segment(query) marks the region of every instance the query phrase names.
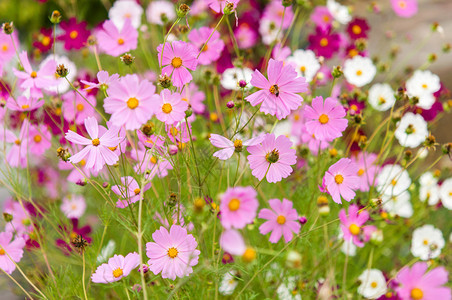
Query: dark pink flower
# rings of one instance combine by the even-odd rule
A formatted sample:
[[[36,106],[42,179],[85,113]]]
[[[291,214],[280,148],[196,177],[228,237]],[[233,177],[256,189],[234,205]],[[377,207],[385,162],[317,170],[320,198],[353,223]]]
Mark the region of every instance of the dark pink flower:
[[[368,36],[367,34],[370,29],[370,28],[366,20],[361,18],[356,18],[350,22],[347,27],[347,32],[349,36],[352,40],[355,40],[361,38],[367,38]]]
[[[371,234],[376,230],[376,226],[363,226],[369,218],[369,213],[365,210],[359,212],[358,206],[354,204],[351,204],[348,210],[348,216],[344,208],[340,210],[339,217],[341,221],[341,229],[344,236],[345,241],[351,241],[358,247],[363,247],[365,242],[369,241]]]
[[[311,34],[308,38],[309,42],[309,49],[313,50],[317,56],[322,56],[326,58],[331,58],[334,54],[338,52],[340,45],[341,40],[339,35],[335,33],[331,33],[331,30],[323,30],[317,26],[315,34]]]
[[[72,18],[68,20],[60,22],[60,26],[64,32],[61,36],[60,34],[57,39],[60,41],[64,41],[64,46],[65,50],[80,49],[85,46],[87,40],[91,32],[85,28],[87,24],[85,20],[79,23],[77,22],[76,18]]]

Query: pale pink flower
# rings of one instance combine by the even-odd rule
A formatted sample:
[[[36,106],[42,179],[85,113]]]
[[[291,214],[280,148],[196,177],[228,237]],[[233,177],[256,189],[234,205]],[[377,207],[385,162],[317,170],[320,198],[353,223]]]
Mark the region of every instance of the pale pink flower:
[[[220,36],[220,33],[212,28],[206,27],[201,27],[198,29],[192,29],[189,34],[188,37],[189,40],[201,53],[198,58],[199,64],[204,65],[208,65],[218,60],[223,50],[225,45],[223,41]],[[203,48],[203,46],[208,40],[208,42]]]
[[[351,204],[348,210],[348,217],[344,208],[340,210],[339,216],[341,223],[340,227],[342,231],[344,240],[349,242],[350,240],[358,247],[363,247],[365,242],[369,241],[372,233],[376,230],[376,226],[363,226],[369,218],[369,213],[365,210],[359,212],[358,206],[354,204]]]
[[[167,133],[168,137],[172,142],[176,144],[186,143],[191,140],[190,139],[190,135],[193,135],[191,130],[191,126],[189,122],[187,127],[187,122],[183,121],[170,125],[165,125],[165,129]]]
[[[0,232],[0,268],[6,272],[6,273],[11,274],[15,270],[16,266],[14,262],[19,263],[23,255],[23,249],[25,245],[25,240],[20,237],[16,237],[12,242],[13,232]]]
[[[20,202],[10,200],[12,201],[7,202],[3,211],[13,216],[13,218],[11,222],[6,223],[5,227],[5,231],[15,233],[24,238],[24,239],[28,239],[28,234],[33,231],[33,226],[30,215],[29,215],[28,211],[24,208]]]
[[[115,73],[110,76],[108,72],[102,70],[97,73],[97,75],[98,83],[85,81],[86,80],[79,80],[84,84],[83,89],[88,92],[93,89],[96,88],[100,89],[105,91],[111,84],[116,83],[119,79],[119,74]]]
[[[196,249],[197,245],[198,245],[193,235],[187,233],[186,229],[178,225],[172,225],[169,232],[166,228],[162,226],[152,234],[153,242],[148,242],[146,245],[146,255],[150,258],[148,262],[150,270],[156,275],[160,273],[162,274],[162,278],[168,278],[174,280],[178,277],[181,278],[189,275],[193,272],[193,268],[198,262],[200,251]]]
[[[140,258],[138,253],[134,252],[130,253],[125,257],[121,255],[115,255],[109,259],[107,263],[100,265],[92,275],[91,278],[92,282],[99,283],[109,283],[117,281],[129,275],[133,269],[137,268],[140,262]]]
[[[119,30],[112,21],[108,20],[103,23],[103,29],[98,31],[97,34],[98,44],[101,50],[107,54],[113,56],[118,56],[124,53],[128,52],[137,48],[138,38],[138,32],[132,25],[130,19],[126,19],[123,27]]]
[[[221,196],[220,209],[221,215],[221,223],[225,229],[234,228],[242,229],[247,224],[251,224],[256,216],[256,214],[259,204],[256,197],[257,195],[256,191],[251,187],[230,187]]]
[[[317,156],[319,151],[323,150],[329,147],[329,142],[322,140],[317,139],[314,135],[307,132],[306,127],[302,127],[301,138],[301,142],[306,145],[307,145],[311,153],[315,156]]]
[[[228,230],[224,230],[220,237],[219,244],[220,242],[220,247],[225,251],[232,255],[238,255],[240,256],[244,254],[247,248],[244,240],[240,232],[235,229],[226,229]]]
[[[418,5],[417,0],[391,0],[391,4],[394,11],[397,15],[404,18],[408,18],[414,16],[418,11]]]
[[[248,140],[236,139],[232,141],[220,135],[216,134],[211,134],[209,139],[213,146],[217,147],[222,149],[217,151],[212,155],[222,160],[226,160],[233,156],[233,152],[242,152],[244,149],[244,147],[253,146],[261,143],[264,139],[266,135],[261,135],[254,138]]]
[[[349,159],[347,158],[342,158],[334,164],[330,166],[328,170],[325,173],[323,180],[323,188],[331,195],[334,202],[341,204],[341,195],[344,200],[350,202],[355,196],[355,192],[359,187],[359,178],[357,174],[358,170],[358,166]]]
[[[71,195],[73,196],[65,197],[63,199],[62,204],[60,208],[67,218],[74,219],[79,219],[84,213],[86,209],[86,203],[84,197],[80,195]]]
[[[332,22],[334,19],[330,12],[326,6],[316,6],[310,17],[311,21],[318,27],[325,31],[329,29],[332,26]]]
[[[356,163],[358,168],[357,175],[359,178],[359,190],[365,192],[369,191],[370,186],[377,184],[376,176],[379,172],[380,168],[374,164],[377,158],[377,155],[373,153],[360,152],[356,157],[352,157],[352,161]]]
[[[89,117],[98,115],[97,114],[94,108],[97,102],[95,97],[92,95],[88,95],[85,91],[81,90],[80,94],[74,91],[70,91],[66,93],[62,96],[63,103],[62,106],[62,110],[64,118],[67,122],[72,123],[79,125],[83,124],[84,120]]]
[[[187,101],[188,103],[191,107],[194,113],[198,114],[202,114],[205,110],[205,106],[204,103],[203,103],[206,97],[204,93],[204,92],[201,91],[195,83],[191,82],[190,84],[186,85],[184,89],[181,94],[182,96],[182,100]]]
[[[30,153],[38,156],[42,156],[51,146],[51,140],[52,136],[47,126],[43,124],[38,125],[31,125],[29,129],[28,137],[28,141],[29,149]]]
[[[166,124],[170,125],[174,124],[183,120],[185,116],[185,112],[188,108],[188,103],[182,100],[181,94],[177,93],[178,92],[172,93],[169,89],[164,89],[160,94],[160,103],[157,107],[155,113],[158,120]]]
[[[39,108],[43,106],[44,104],[44,100],[38,100],[37,98],[20,95],[15,99],[11,97],[8,98],[6,102],[6,106],[7,106],[9,110],[16,111],[31,111]]]
[[[12,147],[10,148],[6,157],[6,161],[8,162],[11,167],[19,167],[19,166],[23,168],[27,166],[28,143],[29,123],[28,119],[24,119],[20,132],[18,136],[14,133],[8,129],[0,128],[0,139],[8,143],[12,144]]]
[[[133,169],[139,174],[146,173],[146,178],[149,180],[155,177],[156,175],[160,178],[166,177],[168,174],[168,170],[174,169],[168,160],[161,156],[157,155],[158,151],[155,151],[155,146],[153,151],[146,151],[146,149],[140,145],[136,151],[131,151],[132,158],[139,162]]]
[[[207,5],[214,11],[217,13],[223,13],[224,11],[224,9],[228,3],[231,3],[233,5],[233,9],[235,10],[237,6],[237,5],[240,0],[205,0]]]
[[[130,176],[121,177],[121,181],[122,185],[115,185],[111,188],[114,193],[119,196],[120,199],[116,202],[116,207],[124,208],[135,202],[139,201],[140,195],[141,190],[139,185],[134,178]],[[143,193],[150,188],[150,183],[144,187]]]

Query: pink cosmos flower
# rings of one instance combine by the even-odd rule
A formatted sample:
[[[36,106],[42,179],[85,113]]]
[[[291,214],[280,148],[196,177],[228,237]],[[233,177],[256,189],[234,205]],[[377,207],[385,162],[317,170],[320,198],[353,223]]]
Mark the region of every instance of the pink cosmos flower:
[[[264,139],[266,135],[261,135],[257,137],[244,141],[240,139],[235,139],[234,142],[220,135],[216,134],[211,134],[209,139],[214,147],[222,148],[222,150],[217,151],[212,155],[222,160],[226,160],[233,156],[233,152],[242,152],[244,146],[253,146],[261,143]]]
[[[292,172],[293,170],[291,166],[296,163],[296,150],[291,148],[293,144],[286,136],[281,135],[276,138],[274,134],[267,134],[261,144],[248,147],[247,150],[251,154],[247,157],[252,171],[252,175],[261,180],[265,177],[269,183],[281,181],[284,178],[288,177]]]
[[[293,233],[297,234],[300,232],[301,226],[298,220],[298,213],[293,207],[293,203],[286,199],[281,200],[277,199],[270,199],[269,202],[271,209],[264,208],[259,213],[258,217],[264,219],[268,220],[259,227],[260,233],[264,235],[272,231],[269,241],[276,244],[283,235],[286,244],[293,239]]]
[[[339,217],[341,221],[341,229],[343,233],[343,237],[345,241],[351,241],[358,247],[363,247],[365,242],[369,241],[372,233],[376,230],[376,226],[363,226],[369,218],[369,213],[365,210],[359,212],[358,206],[354,204],[351,204],[348,210],[348,217],[344,208],[340,210]]]
[[[174,124],[183,120],[185,116],[185,112],[188,108],[188,103],[182,100],[182,95],[176,92],[174,93],[167,89],[164,89],[160,94],[160,103],[156,109],[155,113],[158,120],[166,124],[170,125]]]
[[[317,139],[315,135],[308,132],[304,126],[301,133],[301,142],[306,145],[307,145],[310,151],[314,156],[318,155],[319,150],[321,151],[329,147],[329,142],[323,140]]]
[[[66,121],[70,123],[74,123],[78,125],[82,125],[85,119],[91,116],[96,116],[97,114],[94,108],[97,104],[96,97],[89,95],[84,91],[82,90],[80,94],[74,91],[70,91],[64,94],[62,97],[63,102],[62,107],[63,116]]]
[[[279,43],[275,45],[272,51],[272,58],[278,61],[284,61],[288,58],[287,57],[291,55],[291,52],[290,47],[286,46],[285,47],[281,47],[281,44]]]
[[[138,253],[134,252],[130,253],[125,257],[121,255],[115,255],[108,260],[108,263],[105,263],[99,266],[96,270],[91,276],[92,282],[99,283],[109,283],[113,282],[118,281],[124,277],[128,276],[133,269],[137,268],[140,262],[140,258]]]
[[[116,207],[124,208],[133,203],[137,202],[140,198],[140,194],[141,190],[139,185],[134,178],[130,176],[121,177],[121,181],[122,185],[115,185],[111,188],[114,193],[120,197],[116,204]],[[144,187],[143,193],[150,188],[150,183]]]
[[[164,51],[162,60],[162,52],[163,44],[161,44],[157,47],[159,64],[162,66],[162,74],[166,74],[172,78],[172,82],[175,87],[182,88],[185,84],[190,82],[193,78],[191,74],[187,69],[194,71],[197,67],[198,61],[197,57],[198,53],[194,46],[186,42],[180,41],[175,41],[171,43],[167,42],[163,50]]]
[[[64,33],[60,35],[57,39],[64,42],[64,46],[65,50],[80,49],[85,46],[85,44],[91,32],[85,28],[87,24],[85,20],[79,23],[78,24],[76,18],[71,18],[66,21],[62,21],[60,24],[61,29],[63,29]]]
[[[118,56],[129,51],[136,49],[138,41],[138,33],[136,29],[132,26],[130,19],[126,19],[125,23],[121,30],[116,27],[113,22],[109,20],[105,21],[103,25],[103,29],[97,33],[98,44],[101,50],[107,54],[113,56]]]
[[[137,75],[127,75],[109,86],[107,92],[109,96],[104,101],[104,107],[106,112],[112,114],[110,121],[115,125],[119,127],[125,125],[126,130],[132,130],[137,129],[151,118],[158,103],[159,96],[155,94],[155,86],[147,80],[140,81]]]
[[[97,77],[98,83],[85,81],[86,80],[80,80],[84,85],[83,89],[88,92],[94,88],[98,88],[103,90],[107,90],[107,89],[111,84],[116,83],[119,79],[119,74],[115,73],[110,76],[108,72],[106,71],[100,71],[97,73]]]
[[[153,134],[149,136],[145,135],[142,131],[138,130],[136,131],[137,133],[138,139],[142,145],[148,148],[160,153],[164,153],[163,146],[164,148],[165,139],[163,136],[159,135],[155,135]]]
[[[237,5],[240,0],[206,0],[206,4],[214,11],[217,13],[223,13],[225,6],[229,3],[233,4],[233,9],[235,10],[237,6]]]
[[[241,20],[240,24],[236,27],[234,31],[234,35],[237,41],[238,45],[239,48],[244,49],[250,48],[254,46],[257,42],[259,37],[257,32],[253,25],[254,25]]]
[[[13,232],[0,232],[0,268],[4,270],[6,273],[10,274],[14,271],[16,267],[14,262],[18,263],[21,259],[23,255],[23,249],[25,245],[25,240],[20,237],[16,237],[12,242]]]
[[[323,180],[323,188],[331,195],[334,202],[341,204],[341,195],[344,200],[350,202],[355,196],[355,190],[359,188],[359,182],[360,180],[357,174],[358,170],[358,166],[349,159],[347,158],[342,158],[334,164],[330,166],[328,170],[325,173]]]
[[[261,18],[269,20],[275,24],[279,27],[282,22],[282,29],[287,29],[290,25],[294,16],[291,6],[285,8],[282,4],[282,2],[278,0],[272,0],[265,8],[264,12]],[[284,19],[283,17],[284,14]]]
[[[230,254],[234,255],[238,255],[240,256],[244,254],[247,248],[244,240],[240,232],[235,229],[227,229],[221,234],[219,242],[222,249]]]
[[[44,104],[44,100],[39,100],[36,98],[32,97],[28,97],[28,98],[22,95],[20,95],[15,99],[11,97],[8,98],[6,102],[6,106],[11,110],[16,111],[31,111],[39,108],[43,106]]]
[[[313,12],[310,17],[311,20],[315,25],[323,30],[327,30],[328,28],[332,26],[332,22],[334,19],[330,12],[326,6],[316,6]]]
[[[66,139],[73,143],[85,146],[81,151],[73,155],[68,159],[72,163],[78,163],[87,156],[86,168],[94,168],[95,171],[100,171],[105,164],[110,165],[114,165],[119,159],[118,155],[113,152],[109,147],[117,147],[121,140],[121,139],[118,135],[119,128],[114,127],[108,130],[99,138],[99,128],[97,120],[91,116],[84,121],[85,127],[90,137],[90,139],[83,137],[70,129],[66,134]]]
[[[256,197],[257,195],[256,191],[251,187],[229,187],[221,196],[220,208],[221,216],[221,223],[225,229],[234,228],[242,229],[247,224],[253,223],[259,204]]]
[[[186,229],[178,225],[172,225],[169,232],[166,228],[162,226],[152,234],[152,237],[155,242],[148,242],[146,245],[147,256],[150,258],[148,262],[150,270],[156,275],[162,272],[162,278],[168,278],[174,280],[178,277],[181,278],[187,276],[193,272],[193,268],[198,262],[200,251],[196,249],[197,245],[198,245],[193,235],[187,233]]]
[[[357,175],[359,177],[359,181],[358,185],[360,190],[364,192],[369,191],[370,186],[374,184],[375,185],[377,184],[376,177],[380,168],[374,164],[376,160],[377,155],[373,153],[360,152],[357,156],[352,158],[352,161],[356,163],[358,168]]]
[[[205,110],[205,106],[204,103],[203,103],[206,97],[204,93],[205,92],[200,91],[198,87],[195,83],[191,82],[188,86],[186,85],[184,89],[181,94],[182,94],[182,100],[187,101],[188,103],[191,107],[194,113],[198,114],[202,114]]]
[[[394,11],[398,16],[405,18],[409,18],[415,15],[418,11],[418,5],[417,0],[391,0],[391,4]]]
[[[71,195],[73,196],[63,198],[62,204],[60,208],[67,218],[74,219],[79,219],[84,213],[86,209],[86,202],[83,196],[79,195]]]
[[[329,97],[323,101],[323,97],[319,96],[313,99],[311,106],[307,105],[305,107],[304,116],[306,120],[306,128],[307,132],[314,135],[318,140],[331,141],[338,137],[342,136],[342,132],[347,128],[348,120],[344,118],[346,114],[345,108],[334,99]]]
[[[15,33],[14,31],[12,35],[5,34],[2,29],[1,31],[0,29],[0,66],[1,67],[8,63],[16,54],[14,46],[15,44],[17,48],[18,44],[19,46],[19,40],[18,42],[16,31]],[[14,45],[13,44],[12,37],[14,41]],[[2,70],[0,69],[0,76]]]
[[[146,178],[149,180],[153,178],[157,175],[160,178],[165,178],[168,174],[168,170],[174,169],[171,164],[166,158],[156,155],[156,151],[146,151],[145,147],[140,147],[135,151],[131,151],[132,158],[139,162],[137,164],[134,168],[135,172],[139,174],[146,173]]]
[[[28,119],[24,119],[20,132],[18,136],[10,130],[6,129],[0,127],[0,140],[3,140],[7,143],[13,144],[9,151],[6,157],[6,161],[8,162],[11,167],[19,167],[19,166],[23,168],[27,166],[28,140],[29,127],[29,123]]]
[[[206,27],[202,27],[198,29],[192,29],[189,34],[188,37],[189,40],[201,53],[198,58],[199,64],[203,65],[207,65],[218,60],[223,50],[225,45],[223,41],[220,37],[220,33],[212,28]],[[203,47],[204,43],[210,38],[207,44]]]
[[[38,125],[31,125],[29,129],[28,138],[29,149],[30,153],[38,156],[42,156],[51,146],[51,140],[52,136],[47,126],[43,124]]]
[[[28,239],[28,234],[33,231],[33,226],[30,215],[26,208],[22,206],[19,202],[13,200],[5,202],[5,207],[3,211],[13,216],[13,221],[6,223],[5,227],[5,231],[15,233],[20,236],[26,240]]]
[[[417,262],[411,267],[404,267],[397,275],[397,280],[400,286],[395,288],[398,297],[402,300],[416,300],[420,299],[427,300],[448,300],[452,299],[451,289],[445,285],[448,283],[448,271],[442,266],[434,268],[428,271],[428,264],[425,262]]]
[[[167,133],[168,137],[173,143],[178,145],[179,146],[184,143],[186,143],[191,140],[190,139],[190,133],[192,136],[191,126],[189,122],[187,128],[187,122],[182,121],[182,122],[177,123],[170,125],[165,125],[165,129]]]
[[[257,69],[252,75],[251,84],[256,87],[263,89],[248,96],[246,99],[253,106],[261,104],[260,110],[265,113],[276,116],[280,120],[288,116],[292,110],[296,110],[301,105],[303,98],[296,93],[303,93],[308,91],[308,84],[304,77],[297,77],[297,73],[291,65],[284,66],[284,62],[270,59],[267,70],[268,76],[268,81]]]

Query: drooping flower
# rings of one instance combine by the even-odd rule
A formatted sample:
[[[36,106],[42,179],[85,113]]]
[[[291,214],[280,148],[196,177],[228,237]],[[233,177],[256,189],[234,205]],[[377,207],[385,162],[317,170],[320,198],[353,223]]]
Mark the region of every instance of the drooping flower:
[[[107,54],[113,56],[118,56],[122,54],[130,51],[136,49],[138,41],[138,34],[137,30],[133,27],[130,20],[126,19],[124,26],[120,29],[117,28],[113,22],[109,20],[105,21],[103,25],[103,29],[97,33],[98,44],[101,50]]]
[[[85,46],[87,40],[91,32],[85,28],[87,24],[85,20],[79,23],[77,22],[76,18],[71,18],[66,21],[62,21],[60,24],[61,29],[63,29],[64,33],[59,35],[57,39],[64,42],[64,46],[65,50],[80,49]]]
[[[167,89],[164,89],[160,94],[160,104],[157,105],[155,113],[158,120],[166,124],[170,125],[174,124],[183,120],[185,116],[185,112],[188,107],[188,103],[182,100],[182,95],[176,92],[174,93]]]
[[[100,265],[92,275],[91,278],[92,282],[97,283],[109,283],[118,281],[124,277],[128,276],[133,269],[137,268],[140,262],[140,258],[138,253],[133,252],[125,256],[119,255],[115,255],[109,259],[107,263]]]
[[[371,82],[374,78],[377,70],[371,59],[367,57],[363,57],[359,55],[357,55],[352,58],[346,60],[344,64],[344,68],[343,72],[346,79],[349,83],[354,85],[358,87],[361,87]]]
[[[349,159],[347,158],[342,158],[334,164],[329,167],[325,174],[323,178],[323,186],[326,190],[332,197],[333,201],[339,204],[342,204],[341,197],[345,200],[349,202],[355,197],[355,192],[359,187],[358,166]]]
[[[308,85],[304,77],[298,77],[294,69],[291,65],[284,66],[284,62],[270,59],[267,70],[268,75],[268,79],[264,77],[260,71],[255,70],[252,76],[251,83],[254,86],[263,89],[248,96],[246,99],[253,106],[261,104],[260,110],[265,113],[276,116],[280,120],[288,116],[291,111],[295,110],[301,105],[303,98],[297,93],[303,93],[308,91]]]
[[[134,28],[138,28],[141,24],[141,17],[143,13],[143,9],[140,4],[133,0],[123,0],[119,1],[115,1],[113,5],[110,9],[108,13],[109,18],[115,25],[118,29],[122,29],[126,21],[129,20],[131,24]]]
[[[341,209],[339,216],[341,222],[340,226],[344,236],[344,240],[348,241],[352,240],[354,244],[358,247],[363,247],[365,242],[369,241],[371,235],[376,229],[376,227],[371,225],[365,226],[364,225],[369,218],[369,214],[366,209],[360,212],[358,206],[354,204],[351,204],[348,210],[348,217],[345,209]]]
[[[71,196],[63,198],[61,207],[60,208],[67,218],[74,219],[72,218],[78,219],[83,215],[87,207],[86,202],[83,196],[79,195],[71,195]]]
[[[115,73],[110,76],[108,72],[102,70],[97,73],[97,77],[98,83],[85,81],[86,80],[80,80],[80,82],[84,84],[84,85],[83,89],[88,92],[90,90],[97,88],[104,90],[107,90],[109,86],[119,81],[119,74]]]
[[[378,299],[382,296],[387,292],[387,287],[386,280],[381,270],[375,269],[366,269],[358,278],[361,283],[358,289],[358,293],[368,299]]]
[[[433,259],[439,256],[443,247],[445,246],[445,241],[442,234],[441,230],[436,228],[432,225],[427,224],[421,227],[416,228],[413,232],[411,246],[411,252],[413,256],[418,257],[422,260],[426,260]]]
[[[115,185],[111,188],[114,193],[119,196],[120,199],[116,202],[116,207],[124,208],[135,202],[139,201],[141,192],[143,193],[150,188],[150,184],[146,185],[143,191],[141,191],[140,186],[134,178],[130,176],[124,176],[126,177],[121,177],[121,181],[122,185]]]
[[[188,36],[189,41],[198,49],[201,53],[198,58],[199,64],[204,65],[208,65],[218,60],[223,50],[225,45],[223,41],[220,36],[220,33],[212,28],[206,27],[200,27],[199,29],[195,29],[191,30]],[[208,41],[206,45],[203,44]]]
[[[261,180],[265,177],[269,183],[281,181],[284,178],[288,177],[293,171],[291,165],[295,164],[297,158],[295,149],[291,149],[293,143],[285,136],[281,135],[276,138],[274,134],[267,134],[261,144],[248,147],[247,149],[250,154],[247,158],[250,164],[250,168],[252,169],[252,175]]]
[[[398,296],[402,300],[435,300],[439,299],[444,300],[448,300],[452,299],[451,289],[445,285],[448,283],[448,272],[444,267],[440,266],[432,269],[428,272],[428,264],[425,262],[417,262],[410,267],[406,266],[398,273],[396,279],[399,284],[399,286],[395,288]]]
[[[13,236],[13,232],[0,232],[0,268],[6,272],[6,273],[11,274],[15,270],[16,266],[14,262],[19,263],[23,255],[23,249],[25,245],[25,241],[22,237],[17,237],[12,241]]]
[[[220,208],[221,216],[221,223],[225,229],[235,228],[240,229],[246,225],[252,223],[256,215],[257,209],[259,205],[257,198],[256,199],[257,193],[252,187],[235,187],[233,188],[228,188],[221,196]]]
[[[168,278],[174,280],[178,277],[181,278],[189,275],[193,272],[193,268],[198,262],[200,251],[196,249],[198,244],[192,234],[187,234],[187,230],[179,225],[172,225],[169,232],[166,228],[162,226],[152,234],[153,242],[148,242],[146,245],[146,255],[150,258],[148,262],[150,270],[156,275],[162,272],[162,278]]]
[[[63,103],[62,106],[63,117],[67,122],[72,123],[79,125],[83,124],[85,119],[91,116],[96,116],[96,112],[95,108],[97,103],[95,96],[89,95],[84,91],[69,91],[62,96]]]
[[[103,135],[99,137],[99,126],[97,121],[94,117],[90,117],[84,120],[85,127],[90,137],[90,140],[84,137],[71,130],[66,133],[66,139],[75,144],[86,146],[81,151],[73,155],[68,159],[72,163],[78,163],[87,156],[86,167],[91,169],[92,167],[96,171],[100,171],[105,164],[110,165],[114,165],[119,159],[118,155],[113,152],[110,148],[113,147],[117,147],[121,140],[121,139],[118,135],[119,128],[115,127],[108,129]]]
[[[345,108],[334,99],[329,97],[324,100],[321,95],[312,99],[312,106],[306,105],[304,108],[304,116],[306,120],[306,131],[315,136],[316,139],[327,141],[331,141],[341,136],[343,131],[347,128],[348,120],[345,118],[346,114]]]
[[[132,130],[137,129],[147,122],[152,116],[158,104],[159,96],[155,94],[155,86],[147,80],[139,80],[138,76],[134,74],[135,75],[126,75],[110,85],[107,90],[108,96],[104,101],[104,107],[106,112],[111,114],[111,118],[110,121],[116,126],[120,127],[124,125],[127,130]]]
[[[286,199],[281,200],[277,199],[270,199],[269,202],[271,209],[264,208],[260,211],[258,217],[267,220],[259,228],[260,233],[264,235],[272,231],[269,241],[273,243],[278,242],[283,235],[284,237],[285,244],[292,240],[294,234],[298,234],[301,228],[301,225],[298,220],[298,213],[293,207],[293,203]]]
[[[418,5],[417,0],[391,0],[391,4],[394,11],[398,16],[405,18],[409,18],[415,15],[418,11]]]
[[[213,156],[218,158],[221,160],[226,160],[233,156],[233,152],[241,152],[246,145],[246,147],[256,145],[262,142],[265,136],[263,135],[247,140],[236,139],[232,141],[220,135],[216,134],[211,134],[209,139],[213,146],[223,149],[219,150],[214,153]]]
[[[183,41],[175,41],[171,43],[167,42],[163,48],[163,44],[161,44],[157,47],[159,64],[162,68],[162,74],[165,74],[171,77],[173,85],[181,89],[185,84],[190,82],[193,78],[188,69],[193,71],[196,69],[198,62],[197,55],[198,53],[193,45]],[[163,51],[163,60],[162,57],[162,49]]]

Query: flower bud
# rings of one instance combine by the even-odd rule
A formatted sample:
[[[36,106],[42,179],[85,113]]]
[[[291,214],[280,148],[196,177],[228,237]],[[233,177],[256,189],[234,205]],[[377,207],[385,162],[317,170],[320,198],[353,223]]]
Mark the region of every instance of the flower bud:
[[[13,219],[13,215],[12,215],[8,213],[4,212],[3,215],[3,217],[6,223],[8,223],[12,221]]]
[[[172,84],[171,78],[165,74],[166,75],[160,75],[159,80],[158,82],[161,87],[162,85],[162,88],[170,88]]]
[[[341,66],[335,66],[332,71],[331,74],[333,77],[334,78],[338,78],[342,76],[343,74],[343,72]]]
[[[49,19],[50,19],[51,23],[54,24],[59,24],[61,20],[61,14],[58,10],[54,10],[52,13],[52,14]]]
[[[13,22],[5,22],[4,24],[3,22],[2,28],[3,32],[8,35],[12,34],[14,29],[13,26]]]
[[[57,156],[64,161],[67,162],[71,156],[71,155],[68,150],[69,149],[64,149],[61,147],[60,146],[57,150]]]
[[[302,259],[302,257],[300,253],[296,251],[292,250],[290,250],[287,255],[285,264],[287,267],[296,269],[301,267]]]
[[[189,6],[185,4],[181,4],[177,10],[176,13],[177,11],[177,16],[178,18],[182,18],[186,16],[189,12],[190,11],[190,7]]]
[[[150,122],[151,123],[144,124],[141,128],[141,130],[146,136],[150,137],[155,131],[155,127],[154,123]]]
[[[288,7],[292,5],[293,4],[293,0],[282,0],[282,4],[284,7]]]
[[[193,113],[193,110],[190,104],[185,112],[185,118],[186,118],[190,117]]]
[[[234,108],[235,105],[233,101],[229,101],[230,102],[227,102],[226,106],[228,106],[226,107],[230,109]]]
[[[223,11],[224,15],[229,15],[233,13],[235,11],[234,4],[230,2],[226,2],[226,4]]]
[[[134,61],[135,59],[136,58],[129,53],[125,53],[127,54],[122,55],[120,58],[122,62],[126,65],[131,65]]]
[[[56,74],[61,78],[65,78],[68,74],[69,73],[68,70],[64,65],[65,64],[59,64],[56,69]]]
[[[178,147],[175,145],[169,145],[168,148],[168,154],[172,156],[176,155],[178,152]]]

